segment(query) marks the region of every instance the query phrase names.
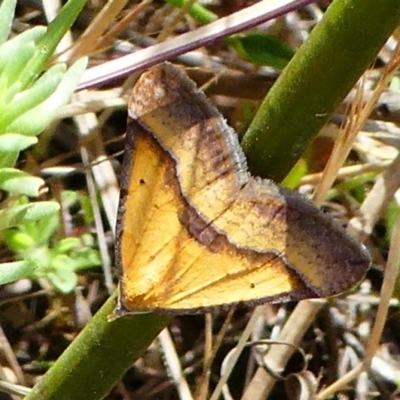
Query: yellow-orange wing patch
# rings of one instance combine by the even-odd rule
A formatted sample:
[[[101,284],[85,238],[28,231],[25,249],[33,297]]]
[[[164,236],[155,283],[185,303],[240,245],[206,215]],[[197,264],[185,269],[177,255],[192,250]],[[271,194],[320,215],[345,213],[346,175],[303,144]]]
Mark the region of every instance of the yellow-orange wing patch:
[[[117,233],[116,259],[120,272],[120,309],[130,311],[192,312],[230,304],[294,300],[335,295],[349,289],[363,277],[369,265],[369,255],[340,228],[310,203],[298,195],[280,188],[272,182],[251,177],[235,134],[216,109],[209,104],[205,97],[179,69],[169,64],[162,64],[143,74],[134,88],[129,107],[126,153],[124,157],[121,197]]]

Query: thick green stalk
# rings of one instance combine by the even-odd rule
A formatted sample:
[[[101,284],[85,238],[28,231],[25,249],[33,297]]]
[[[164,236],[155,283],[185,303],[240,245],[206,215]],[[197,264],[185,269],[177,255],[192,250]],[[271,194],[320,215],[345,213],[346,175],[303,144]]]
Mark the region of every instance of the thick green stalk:
[[[162,316],[155,314],[143,314],[132,316],[127,316],[109,322],[107,317],[113,313],[116,301],[116,292],[110,298],[96,314],[90,322],[34,388],[24,400],[96,400],[104,398],[124,373],[147,348],[158,334],[170,321],[170,317]]]
[[[280,182],[291,169],[313,138],[323,126],[340,102],[355,84],[363,72],[369,67],[381,47],[400,22],[400,1],[386,0],[335,0],[330,6],[321,22],[315,27],[310,36],[291,61],[264,100],[242,141],[242,145],[248,159],[251,172],[259,176],[268,177]]]

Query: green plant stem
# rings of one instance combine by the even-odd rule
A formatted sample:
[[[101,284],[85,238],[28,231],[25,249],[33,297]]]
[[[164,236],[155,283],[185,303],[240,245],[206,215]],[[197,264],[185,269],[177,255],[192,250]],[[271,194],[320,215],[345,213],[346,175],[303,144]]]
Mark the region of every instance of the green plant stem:
[[[64,35],[68,31],[87,2],[89,0],[69,0],[63,7],[55,19],[49,24],[46,32],[37,45],[36,50],[34,55],[25,67],[23,72],[20,77],[21,87],[24,88],[36,80],[37,76],[41,73],[49,59],[53,56],[57,46]]]
[[[148,347],[161,330],[169,323],[171,317],[161,316],[154,314],[144,314],[122,317],[110,322],[106,319],[112,314],[115,307],[116,294],[115,292],[96,314],[91,321],[35,387],[25,400],[97,400],[105,397],[123,374]]]
[[[361,75],[370,65],[381,47],[400,22],[400,1],[386,0],[335,0],[330,6],[320,23],[315,27],[310,36],[291,61],[264,100],[242,141],[242,146],[248,159],[251,172],[258,176],[267,177],[280,182],[287,174],[328,119],[340,102],[355,84]]]

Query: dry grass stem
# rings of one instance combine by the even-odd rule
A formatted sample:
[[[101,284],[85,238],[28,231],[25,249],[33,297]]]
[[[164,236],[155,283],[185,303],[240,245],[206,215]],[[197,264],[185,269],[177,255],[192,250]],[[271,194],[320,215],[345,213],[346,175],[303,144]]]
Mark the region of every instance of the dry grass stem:
[[[176,351],[174,343],[167,328],[166,328],[159,334],[158,339],[161,347],[165,365],[167,369],[168,373],[174,384],[178,392],[180,399],[185,400],[193,400],[194,398],[190,390],[189,386],[183,373],[179,357]]]
[[[107,29],[114,24],[115,20],[119,15],[128,2],[128,0],[112,0],[107,2],[103,9],[97,14],[95,18],[80,38],[74,45],[69,55],[69,59],[75,59],[91,53],[96,49],[96,45],[99,40]]]

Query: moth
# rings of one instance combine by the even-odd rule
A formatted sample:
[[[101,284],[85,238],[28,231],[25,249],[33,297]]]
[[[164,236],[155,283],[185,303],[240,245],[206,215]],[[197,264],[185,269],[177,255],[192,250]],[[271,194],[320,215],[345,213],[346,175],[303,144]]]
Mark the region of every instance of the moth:
[[[185,74],[172,64],[164,63],[145,72],[135,85],[128,107],[127,137],[121,177],[121,194],[117,227],[116,262],[120,272],[119,313],[130,312],[156,311],[170,313],[193,313],[233,304],[257,304],[265,302],[279,302],[332,296],[348,290],[363,278],[370,264],[369,254],[339,226],[303,197],[272,182],[251,176],[235,132],[229,127],[222,116],[208,101],[205,96]]]

